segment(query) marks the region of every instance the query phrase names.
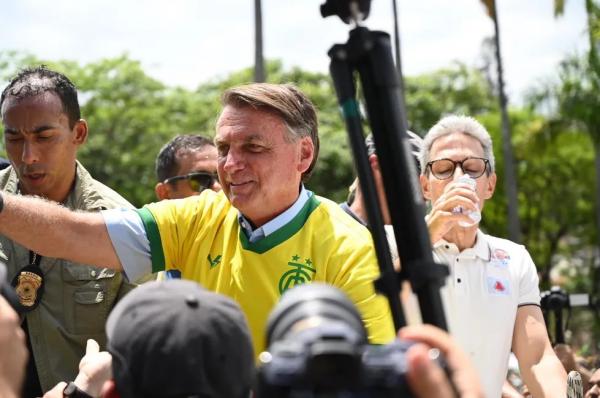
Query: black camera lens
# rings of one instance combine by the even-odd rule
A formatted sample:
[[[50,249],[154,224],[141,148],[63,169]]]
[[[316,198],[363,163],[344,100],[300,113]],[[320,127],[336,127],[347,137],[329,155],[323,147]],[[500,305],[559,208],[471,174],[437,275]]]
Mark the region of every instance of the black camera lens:
[[[325,322],[330,321],[343,323],[356,332],[360,339],[359,343],[367,344],[367,333],[359,313],[353,304],[345,294],[329,285],[318,283],[311,283],[288,290],[283,296],[269,317],[267,325],[267,347],[273,343],[284,339],[299,322],[320,319]]]
[[[259,356],[260,365],[257,378],[256,398],[295,398],[304,397],[317,398],[397,397],[411,397],[405,376],[407,369],[406,352],[412,343],[398,340],[383,346],[369,345],[366,330],[357,309],[343,292],[332,286],[324,284],[314,283],[293,288],[285,293],[269,317],[267,328],[267,350]]]

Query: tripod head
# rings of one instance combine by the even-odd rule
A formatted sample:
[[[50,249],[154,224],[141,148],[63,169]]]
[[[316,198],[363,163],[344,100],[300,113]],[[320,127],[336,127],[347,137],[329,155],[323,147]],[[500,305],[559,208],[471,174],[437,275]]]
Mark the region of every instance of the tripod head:
[[[325,18],[332,15],[337,15],[344,23],[349,24],[353,21],[356,23],[367,19],[370,11],[370,0],[326,0],[326,2],[321,5],[320,9],[322,17]]]

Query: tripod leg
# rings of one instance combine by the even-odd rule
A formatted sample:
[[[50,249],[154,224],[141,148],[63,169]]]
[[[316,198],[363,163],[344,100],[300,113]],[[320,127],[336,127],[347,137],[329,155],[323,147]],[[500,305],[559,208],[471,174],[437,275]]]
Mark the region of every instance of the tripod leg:
[[[373,236],[374,245],[380,269],[380,277],[375,284],[376,290],[387,297],[396,330],[398,330],[406,324],[400,301],[401,286],[397,281],[390,254],[388,243],[385,235],[383,219],[378,206],[379,202],[364,140],[364,136],[353,77],[353,69],[346,59],[347,49],[344,45],[335,45],[329,52],[331,59],[330,70],[348,132],[349,141],[353,150],[356,167],[366,207],[369,227]]]

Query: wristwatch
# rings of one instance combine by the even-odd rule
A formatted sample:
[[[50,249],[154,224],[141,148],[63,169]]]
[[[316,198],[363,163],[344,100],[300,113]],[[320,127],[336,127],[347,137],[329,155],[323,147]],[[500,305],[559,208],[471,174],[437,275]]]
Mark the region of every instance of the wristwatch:
[[[64,389],[63,392],[63,397],[78,398],[93,398],[93,397],[84,391],[79,388],[75,383],[71,381],[67,385]]]

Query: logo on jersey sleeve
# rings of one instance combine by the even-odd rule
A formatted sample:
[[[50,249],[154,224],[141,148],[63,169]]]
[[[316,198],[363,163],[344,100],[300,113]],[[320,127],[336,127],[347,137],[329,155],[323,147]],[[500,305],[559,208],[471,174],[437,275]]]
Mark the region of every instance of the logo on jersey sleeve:
[[[283,294],[287,290],[297,285],[300,285],[312,281],[312,277],[316,271],[310,258],[305,258],[302,263],[300,255],[294,255],[287,264],[292,268],[283,273],[278,284],[280,294]]]
[[[488,293],[494,295],[509,295],[511,290],[510,284],[507,279],[491,276],[487,276],[487,283]]]
[[[210,254],[207,257],[208,262],[209,260],[210,269],[211,269],[217,266],[221,261],[222,257],[221,255],[217,255],[213,260]]]

